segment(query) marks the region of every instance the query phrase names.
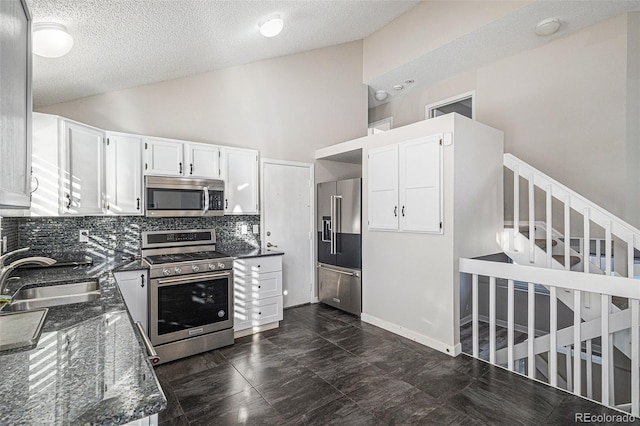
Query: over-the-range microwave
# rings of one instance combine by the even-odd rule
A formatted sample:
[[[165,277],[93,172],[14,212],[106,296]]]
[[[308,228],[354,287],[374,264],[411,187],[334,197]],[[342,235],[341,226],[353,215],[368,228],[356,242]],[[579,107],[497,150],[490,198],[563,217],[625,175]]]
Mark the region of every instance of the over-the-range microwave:
[[[224,212],[224,184],[222,180],[173,177],[145,176],[146,217],[202,216],[222,216]]]

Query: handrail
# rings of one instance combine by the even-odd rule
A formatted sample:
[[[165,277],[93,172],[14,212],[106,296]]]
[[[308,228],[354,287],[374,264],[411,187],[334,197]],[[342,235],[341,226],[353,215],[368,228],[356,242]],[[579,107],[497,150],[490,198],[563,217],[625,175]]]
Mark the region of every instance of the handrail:
[[[630,278],[610,276],[595,274],[584,274],[580,272],[536,267],[498,262],[487,261],[475,259],[460,258],[459,267],[459,272],[464,273],[495,277],[501,279],[526,282],[572,290],[584,291],[611,296],[616,296],[625,298],[640,299],[640,287],[638,281]]]
[[[640,248],[640,230],[616,216],[574,191],[518,158],[509,153],[504,153],[504,166],[513,171],[518,170],[519,175],[524,177],[533,176],[534,180],[534,185],[544,190],[549,187],[551,188],[552,196],[560,200],[564,200],[568,198],[573,209],[579,212],[583,212],[585,208],[589,208],[591,213],[589,219],[604,228],[610,223],[611,225],[611,232],[627,242],[630,235],[634,235],[634,248]]]

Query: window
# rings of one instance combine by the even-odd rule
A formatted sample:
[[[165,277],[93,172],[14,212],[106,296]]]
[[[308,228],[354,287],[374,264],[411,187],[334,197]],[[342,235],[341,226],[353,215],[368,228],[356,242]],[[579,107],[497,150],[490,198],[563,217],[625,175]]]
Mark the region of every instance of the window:
[[[453,112],[459,113],[459,114],[472,119],[475,119],[474,96],[474,92],[469,92],[428,105],[425,108],[425,119],[433,118]]]
[[[393,117],[389,117],[384,119],[373,122],[368,124],[368,135],[372,135],[378,133],[390,130],[393,128]]]

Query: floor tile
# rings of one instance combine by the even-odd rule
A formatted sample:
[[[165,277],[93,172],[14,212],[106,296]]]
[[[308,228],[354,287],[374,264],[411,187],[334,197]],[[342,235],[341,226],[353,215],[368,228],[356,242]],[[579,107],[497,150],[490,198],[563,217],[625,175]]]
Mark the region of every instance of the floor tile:
[[[190,424],[186,416],[182,415],[182,416],[168,420],[164,421],[159,420],[159,426],[189,426]]]
[[[386,372],[373,365],[369,364],[357,357],[344,359],[340,364],[332,366],[328,366],[324,369],[316,372],[322,378],[337,389],[346,394],[369,384],[376,383],[388,376]]]
[[[362,386],[355,390],[346,394],[351,399],[363,408],[370,411],[379,407],[385,402],[394,398],[399,398],[416,389],[406,382],[389,377],[382,376],[371,380],[366,385]]]
[[[185,414],[189,418],[197,416],[201,412],[210,411],[218,401],[232,395],[251,388],[251,386],[239,372],[231,364],[225,364],[210,369],[203,373],[197,373],[183,378],[175,382],[171,383],[175,394]]]
[[[456,407],[445,404],[444,405],[437,407],[419,421],[420,425],[447,426],[478,426],[488,424],[468,416]]]
[[[236,359],[232,361],[233,365],[240,374],[253,386],[257,386],[268,383],[272,381],[281,381],[291,377],[296,377],[302,374],[309,372],[309,370],[303,366],[298,364],[294,359],[282,353],[273,353],[267,354],[259,353],[249,356]]]
[[[407,375],[402,378],[412,384],[419,389],[437,399],[443,400],[464,389],[476,380],[473,376],[461,373],[441,363],[429,364],[421,371],[413,375]]]
[[[267,384],[256,387],[256,390],[264,397],[266,401],[276,409],[284,418],[289,419],[300,416],[322,406],[343,396],[339,391],[318,376],[309,371],[308,373],[284,380],[280,381],[274,381]]]
[[[348,398],[343,396],[323,406],[310,411],[292,420],[287,424],[294,425],[304,425],[315,426],[334,425],[347,426],[372,425],[379,424],[379,421],[370,413],[364,410]]]
[[[170,383],[192,374],[201,372],[226,361],[218,355],[214,354],[218,351],[213,351],[207,353],[194,355],[189,357],[169,362],[155,367],[155,372],[158,378]]]
[[[430,413],[438,406],[438,402],[427,394],[415,388],[412,388],[407,391],[395,394],[390,398],[383,402],[379,405],[372,408],[371,411],[383,424],[398,424],[407,425],[418,424]]]
[[[175,419],[184,415],[184,413],[175,394],[173,389],[169,383],[162,380],[160,380],[160,384],[165,395],[167,400],[167,408],[163,411],[159,413],[159,421],[160,423],[169,421]]]
[[[197,425],[207,426],[215,424],[218,425],[234,425],[238,424],[255,425],[281,425],[284,421],[274,408],[270,406],[258,392],[254,389],[250,388],[217,401],[216,403],[210,406],[208,410],[189,417],[190,425]]]

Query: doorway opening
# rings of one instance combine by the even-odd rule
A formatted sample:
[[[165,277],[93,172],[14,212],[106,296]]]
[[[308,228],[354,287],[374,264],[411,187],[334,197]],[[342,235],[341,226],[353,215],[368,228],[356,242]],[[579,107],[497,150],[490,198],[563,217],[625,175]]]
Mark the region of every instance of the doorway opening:
[[[475,109],[474,92],[472,91],[430,104],[425,107],[425,119],[433,118],[450,113],[455,112],[471,119],[475,119]]]

